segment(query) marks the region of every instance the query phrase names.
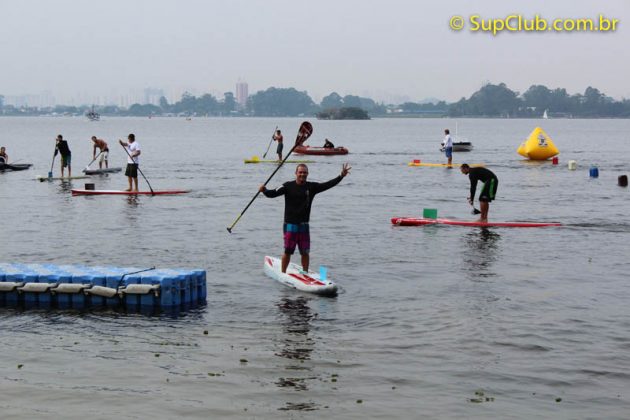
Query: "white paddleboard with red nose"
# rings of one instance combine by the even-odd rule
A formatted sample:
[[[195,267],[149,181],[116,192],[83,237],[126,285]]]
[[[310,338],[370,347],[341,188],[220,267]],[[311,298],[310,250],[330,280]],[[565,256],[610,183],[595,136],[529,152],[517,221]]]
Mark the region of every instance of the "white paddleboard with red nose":
[[[289,287],[305,292],[327,296],[335,296],[338,290],[337,285],[328,279],[321,277],[319,273],[314,272],[310,270],[306,273],[302,273],[299,265],[290,262],[285,274],[281,272],[281,259],[269,256],[265,256],[264,261],[264,271],[266,275],[279,282]]]

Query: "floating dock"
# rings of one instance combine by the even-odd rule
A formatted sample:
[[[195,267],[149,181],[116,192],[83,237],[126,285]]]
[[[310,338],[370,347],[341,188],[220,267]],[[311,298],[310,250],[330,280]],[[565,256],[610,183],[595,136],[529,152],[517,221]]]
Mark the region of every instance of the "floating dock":
[[[39,264],[0,263],[0,307],[17,307],[36,308],[87,309],[101,307],[119,307],[132,311],[179,311],[205,304],[207,292],[206,285],[206,271],[200,270],[141,268],[124,268],[95,266]]]

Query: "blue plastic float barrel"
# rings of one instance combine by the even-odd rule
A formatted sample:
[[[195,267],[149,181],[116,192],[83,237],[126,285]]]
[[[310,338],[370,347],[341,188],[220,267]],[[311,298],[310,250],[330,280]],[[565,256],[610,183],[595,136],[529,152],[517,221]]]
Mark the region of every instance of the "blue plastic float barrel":
[[[597,166],[591,166],[589,170],[589,176],[592,178],[596,178],[599,176],[599,172]]]

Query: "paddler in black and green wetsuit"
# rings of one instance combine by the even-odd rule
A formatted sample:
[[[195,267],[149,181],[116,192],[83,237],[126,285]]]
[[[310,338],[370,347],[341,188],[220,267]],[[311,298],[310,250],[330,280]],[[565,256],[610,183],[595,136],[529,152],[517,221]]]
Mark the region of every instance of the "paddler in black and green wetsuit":
[[[351,168],[347,163],[342,166],[341,174],[335,178],[323,183],[307,182],[308,168],[304,163],[296,166],[296,180],[285,183],[276,190],[267,190],[263,184],[259,189],[266,197],[272,198],[285,195],[285,206],[283,232],[284,240],[284,252],[282,257],[281,270],[285,274],[291,258],[297,246],[301,255],[303,271],[308,272],[309,265],[310,241],[309,223],[311,206],[315,195],[331,188],[338,184],[344,177],[348,175]]]
[[[498,186],[498,179],[494,173],[488,169],[480,167],[471,168],[468,164],[463,163],[460,168],[462,173],[469,176],[470,184],[470,195],[468,198],[468,202],[473,205],[477,182],[480,181],[484,183],[484,185],[479,195],[480,211],[481,212],[479,222],[486,223],[488,222],[489,203],[495,199],[496,193]]]

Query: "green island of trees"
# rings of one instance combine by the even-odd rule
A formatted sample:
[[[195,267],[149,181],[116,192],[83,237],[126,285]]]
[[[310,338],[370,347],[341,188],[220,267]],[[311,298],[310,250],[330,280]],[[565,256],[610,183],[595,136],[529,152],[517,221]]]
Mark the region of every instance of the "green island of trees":
[[[371,99],[352,95],[341,96],[336,92],[330,93],[317,105],[306,91],[299,91],[294,88],[280,88],[272,87],[249,96],[245,107],[238,107],[233,92],[226,92],[220,100],[208,93],[197,97],[187,92],[177,102],[170,104],[165,97],[160,97],[159,104],[134,104],[127,108],[111,105],[94,107],[100,115],[114,116],[233,116],[274,117],[316,117],[322,119],[369,119],[373,117],[475,117],[498,118],[539,118],[545,115],[551,118],[630,118],[630,100],[624,99],[617,101],[593,87],[587,87],[583,93],[570,94],[563,88],[551,89],[542,85],[533,85],[522,94],[507,87],[504,83],[494,84],[487,83],[470,96],[449,104],[444,101],[434,101],[430,103],[407,102],[400,104],[390,104],[378,103]],[[68,115],[75,116],[83,115],[91,109],[91,104],[77,107],[61,105],[43,108],[24,106],[5,105],[4,96],[0,94],[0,116]]]

